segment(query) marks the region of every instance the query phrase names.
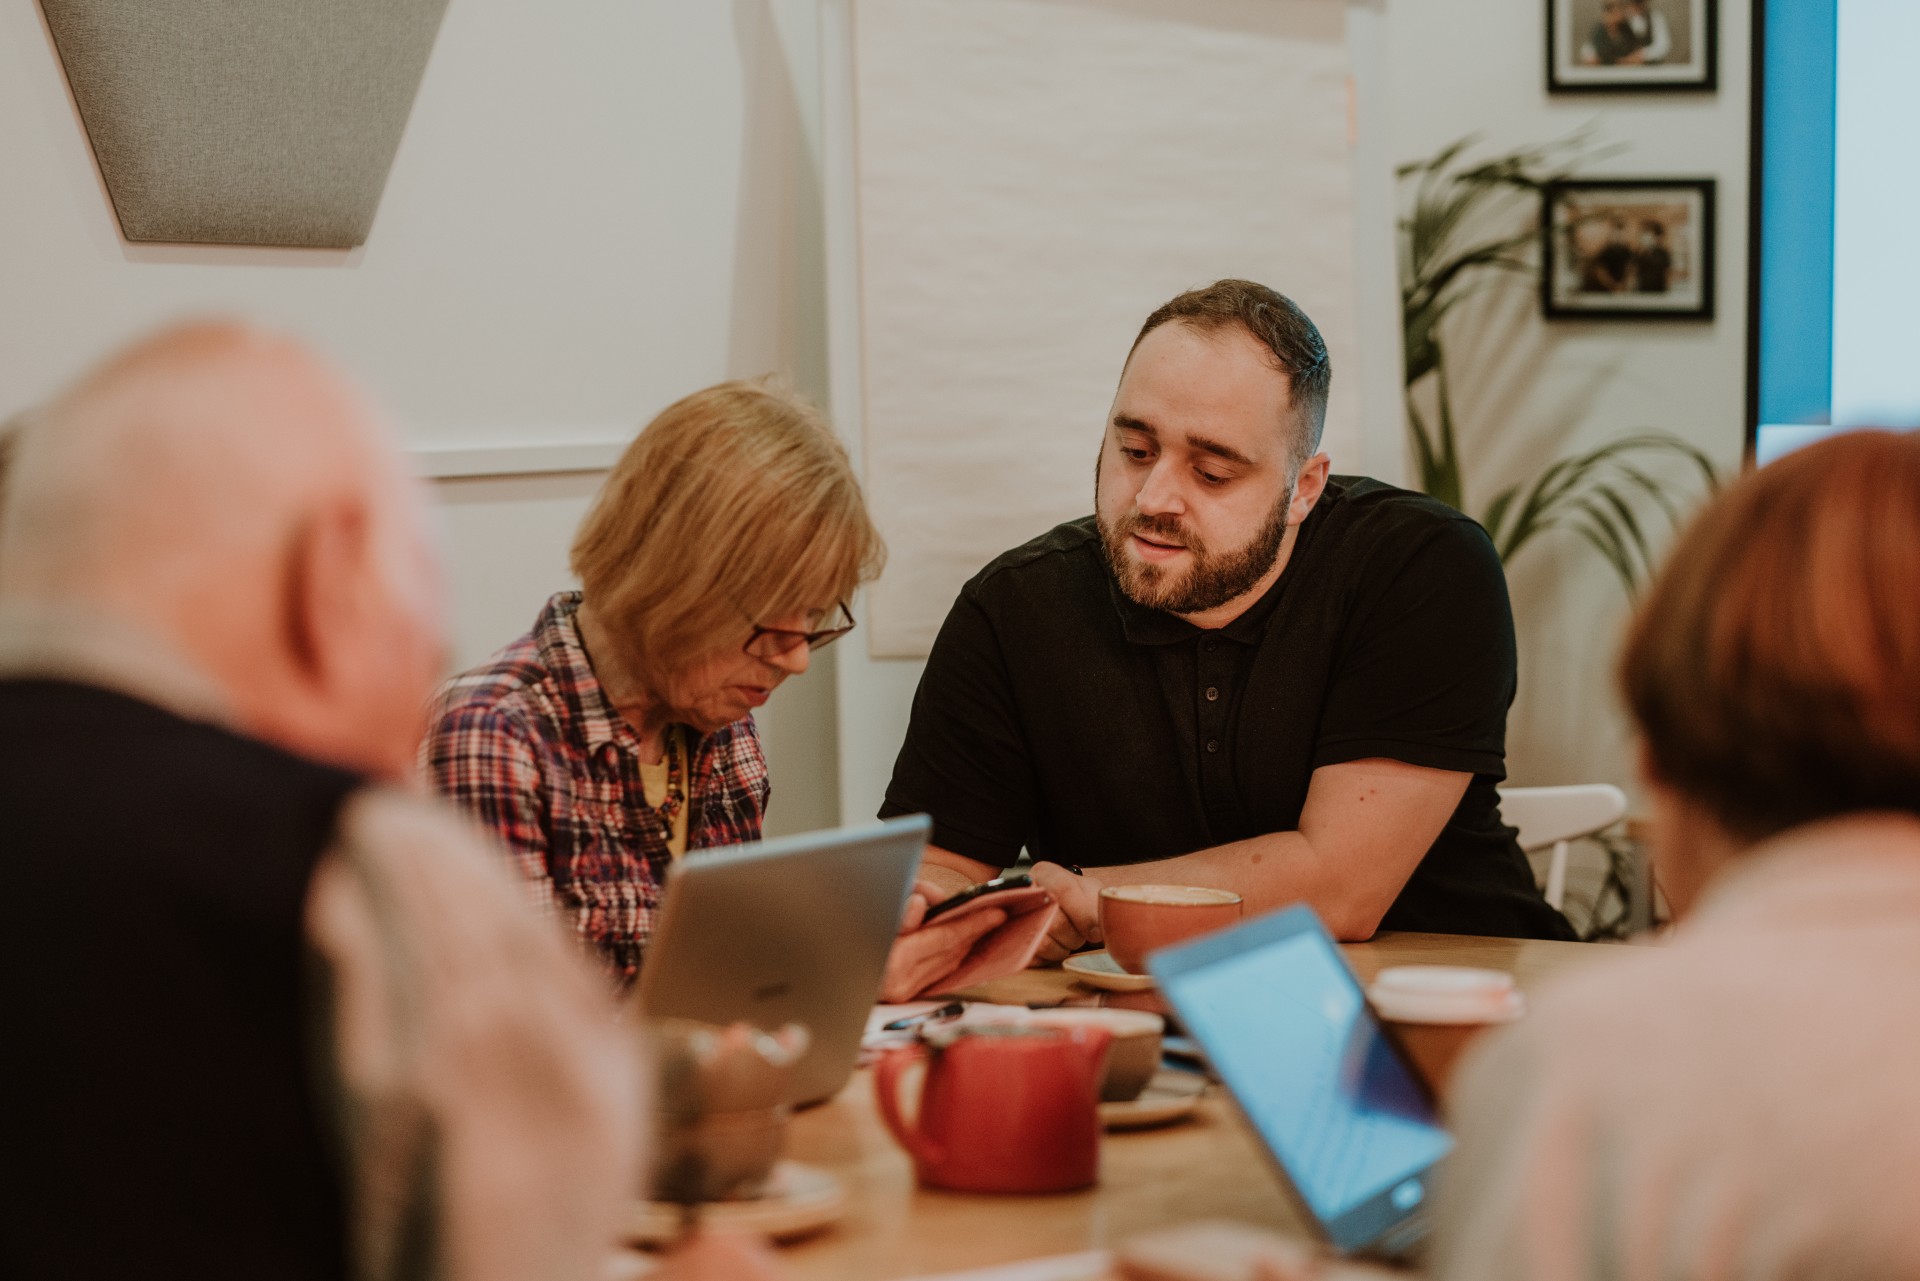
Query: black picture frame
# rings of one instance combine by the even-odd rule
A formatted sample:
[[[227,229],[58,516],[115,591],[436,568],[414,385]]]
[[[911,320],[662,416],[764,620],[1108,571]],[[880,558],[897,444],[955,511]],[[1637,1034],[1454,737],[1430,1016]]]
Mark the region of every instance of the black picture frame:
[[[1746,281],[1748,290],[1746,312],[1745,427],[1742,461],[1743,470],[1755,466],[1760,418],[1760,369],[1759,358],[1762,309],[1762,260],[1764,220],[1764,176],[1766,148],[1767,22],[1771,0],[1753,0],[1751,19],[1747,241]]]
[[[1687,18],[1686,28],[1690,54],[1683,63],[1667,62],[1648,65],[1583,65],[1578,56],[1585,39],[1582,28],[1592,28],[1592,16],[1607,0],[1546,0],[1546,87],[1550,94],[1675,93],[1713,93],[1718,89],[1718,0],[1645,0],[1658,15],[1668,8],[1684,8]]]
[[[1713,321],[1715,313],[1716,180],[1711,178],[1614,178],[1566,180],[1543,184],[1540,217],[1540,292],[1543,316],[1553,320]],[[1583,251],[1577,240],[1593,241],[1578,230],[1604,220],[1608,224],[1601,249]],[[1664,263],[1653,255],[1664,249]]]

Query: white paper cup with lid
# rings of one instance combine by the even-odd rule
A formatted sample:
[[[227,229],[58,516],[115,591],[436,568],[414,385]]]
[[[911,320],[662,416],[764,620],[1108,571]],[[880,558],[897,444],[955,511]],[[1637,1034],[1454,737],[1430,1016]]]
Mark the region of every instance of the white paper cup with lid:
[[[1456,1061],[1472,1039],[1491,1026],[1513,1021],[1523,1016],[1526,1002],[1509,974],[1499,970],[1441,965],[1407,965],[1382,969],[1367,990],[1370,1003],[1437,1098],[1445,1095]]]

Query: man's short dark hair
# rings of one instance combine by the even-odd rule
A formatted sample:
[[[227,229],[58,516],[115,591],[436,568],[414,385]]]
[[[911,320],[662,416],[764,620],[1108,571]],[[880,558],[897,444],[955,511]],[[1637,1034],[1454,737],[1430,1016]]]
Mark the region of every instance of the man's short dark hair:
[[[1325,343],[1316,326],[1294,302],[1276,291],[1258,283],[1239,279],[1226,279],[1180,294],[1151,313],[1134,341],[1134,349],[1154,329],[1175,320],[1207,333],[1237,323],[1271,351],[1277,369],[1287,377],[1297,425],[1292,461],[1296,470],[1317,451],[1322,436],[1332,370]]]

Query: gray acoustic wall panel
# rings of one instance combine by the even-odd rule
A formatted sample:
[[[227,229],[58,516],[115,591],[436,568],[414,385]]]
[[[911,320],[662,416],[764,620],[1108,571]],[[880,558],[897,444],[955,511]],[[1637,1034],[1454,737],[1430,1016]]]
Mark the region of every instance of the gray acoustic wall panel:
[[[125,236],[134,241],[345,247],[364,243],[448,0],[40,0]]]

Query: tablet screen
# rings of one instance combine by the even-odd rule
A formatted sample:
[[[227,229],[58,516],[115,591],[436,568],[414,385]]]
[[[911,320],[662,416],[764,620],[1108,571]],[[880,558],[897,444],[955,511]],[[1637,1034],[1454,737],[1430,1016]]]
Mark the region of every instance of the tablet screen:
[[[1424,1183],[1413,1178],[1445,1156],[1452,1144],[1423,1093],[1388,1043],[1334,945],[1308,915],[1307,928],[1163,974],[1155,965],[1168,996],[1251,1122],[1316,1216],[1328,1225],[1386,1194],[1393,1208],[1410,1213],[1424,1196]],[[1208,941],[1212,945],[1259,932],[1264,920]]]

